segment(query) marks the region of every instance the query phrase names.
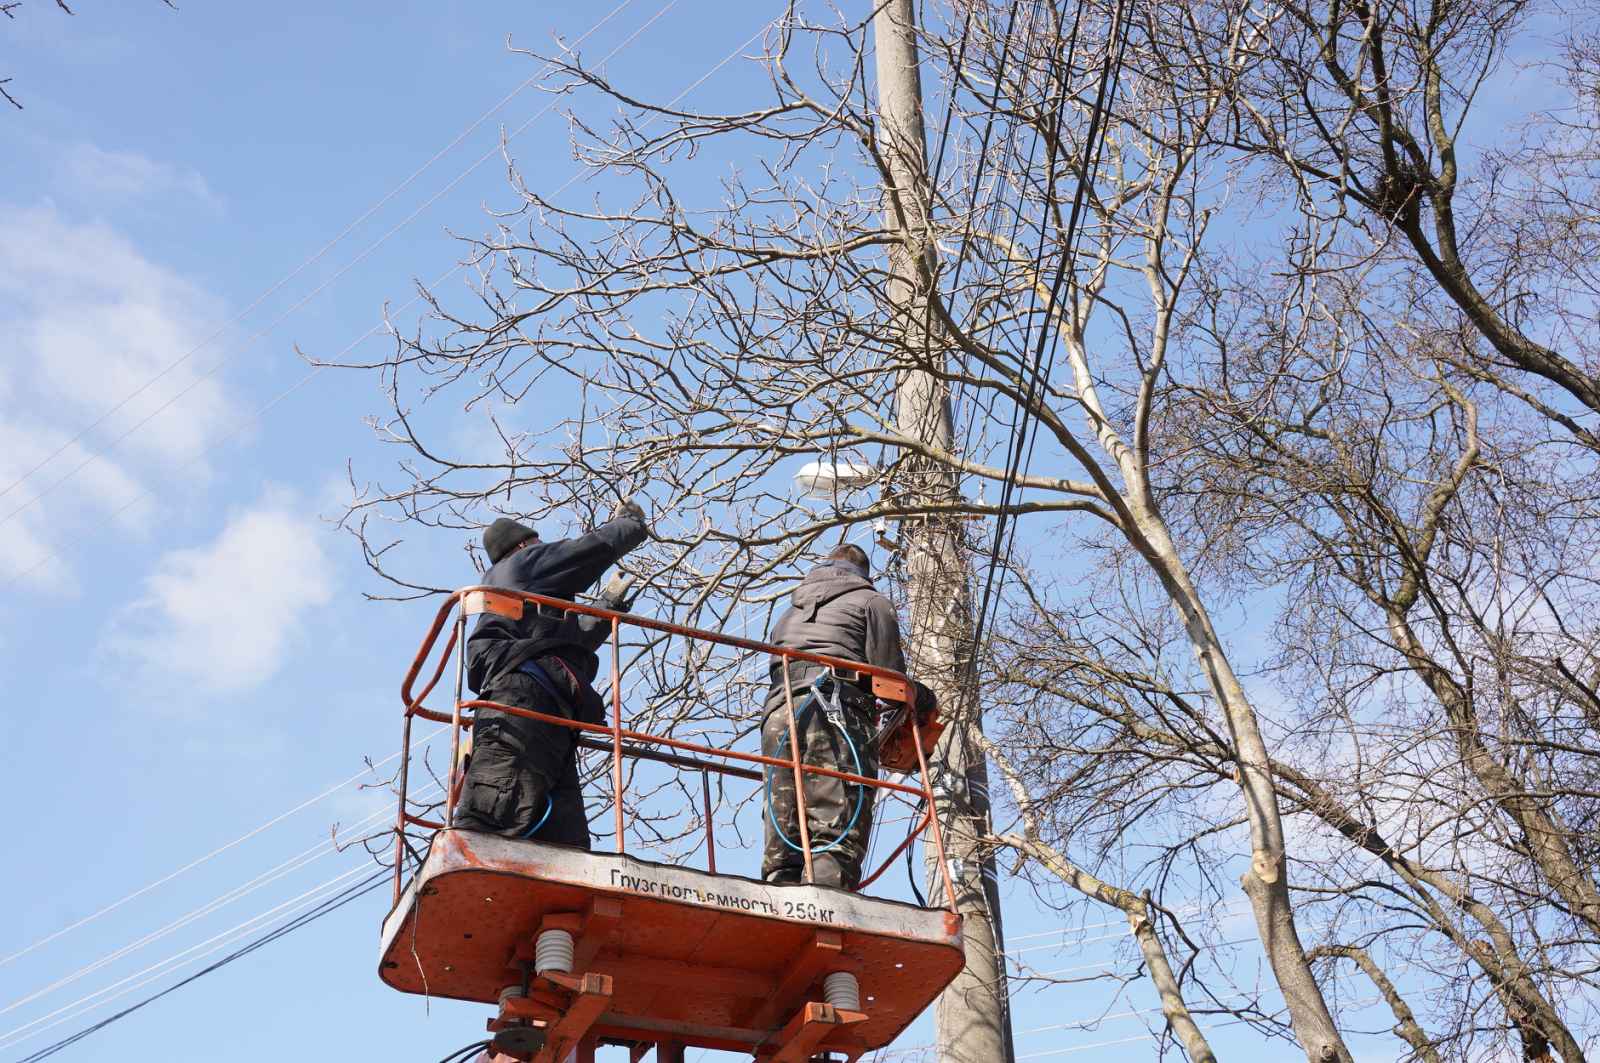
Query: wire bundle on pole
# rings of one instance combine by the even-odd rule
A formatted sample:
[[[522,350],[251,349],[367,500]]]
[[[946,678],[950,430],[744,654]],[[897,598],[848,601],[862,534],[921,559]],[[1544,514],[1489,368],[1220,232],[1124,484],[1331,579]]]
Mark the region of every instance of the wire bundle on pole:
[[[1025,466],[1030,468],[1037,427],[1030,433],[1033,406],[1052,370],[1060,341],[1059,332],[1049,326],[1059,312],[1060,292],[1076,256],[1082,215],[1088,186],[1098,169],[1103,153],[1110,101],[1120,77],[1126,38],[1125,0],[1118,0],[1113,14],[1096,96],[1085,141],[1082,174],[1074,194],[1060,258],[1048,297],[1024,397],[1014,417],[994,539],[974,631],[974,644],[981,644],[1003,552],[1008,561],[1015,544],[1015,524],[1010,521],[1008,509]],[[1080,4],[1075,15],[1066,66],[1069,74],[1079,37]],[[1055,116],[1055,138],[1058,144],[1065,99],[1063,84],[1063,101]],[[1039,257],[1043,257],[1047,229],[1041,222]],[[1048,363],[1045,359],[1047,342],[1051,350]],[[1033,302],[1030,293],[1030,325]]]

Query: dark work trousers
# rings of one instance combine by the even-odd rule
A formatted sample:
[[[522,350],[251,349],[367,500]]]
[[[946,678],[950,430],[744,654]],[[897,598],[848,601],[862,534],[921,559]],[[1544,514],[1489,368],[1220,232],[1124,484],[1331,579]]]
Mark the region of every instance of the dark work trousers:
[[[588,848],[591,844],[575,755],[575,730],[491,709],[479,709],[475,717],[471,755],[454,821],[455,827]],[[531,676],[517,672],[493,679],[479,695],[481,699],[561,716],[569,716]]]
[[[803,777],[816,883],[853,889],[859,884],[872,820],[874,789],[826,776],[808,774]],[[844,727],[862,760],[860,772],[839,730],[828,721],[820,704],[800,712],[809,690],[800,690],[793,695],[803,763],[876,778],[876,765],[868,751],[869,719],[861,707],[847,703],[843,713]],[[770,800],[764,816],[765,838],[763,878],[780,881],[800,881],[804,865],[792,768],[767,765]],[[789,758],[788,715],[784,707],[767,714],[762,727],[762,752],[769,756]],[[855,812],[859,794],[861,810]]]

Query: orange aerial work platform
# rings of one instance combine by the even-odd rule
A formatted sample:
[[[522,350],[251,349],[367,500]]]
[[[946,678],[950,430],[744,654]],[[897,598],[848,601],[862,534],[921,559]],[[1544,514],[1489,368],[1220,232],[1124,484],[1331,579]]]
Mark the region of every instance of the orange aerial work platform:
[[[687,1047],[743,1052],[765,1063],[801,1063],[827,1055],[851,1061],[890,1042],[931,1003],[964,966],[960,927],[925,760],[941,725],[918,707],[908,678],[893,671],[537,595],[474,586],[457,592],[442,605],[401,689],[405,710],[395,852],[395,903],[383,926],[379,976],[400,991],[495,1004],[491,1044],[479,1060],[592,1063],[601,1045],[625,1046],[633,1063],[654,1051],[659,1063],[681,1063]],[[916,776],[919,786],[804,765],[797,751],[792,697],[788,759],[706,746],[622,727],[619,636],[623,625],[774,656],[786,672],[797,661],[821,665],[843,680],[869,683],[893,723],[878,747],[886,767]],[[452,828],[461,775],[461,740],[478,708],[492,708],[576,729],[580,746],[610,753],[617,852],[603,853]],[[487,611],[519,618],[525,609],[592,615],[611,624],[612,720],[609,728],[463,696],[464,650],[468,616]],[[911,831],[862,885],[868,886],[926,830],[937,848],[944,907],[924,907],[811,884],[812,842],[807,827],[801,773],[823,774],[920,802]],[[762,782],[764,770],[794,773],[806,884],[779,885],[717,872],[709,780],[711,773]],[[629,758],[701,773],[707,870],[648,860],[625,852],[624,763]],[[417,717],[451,724],[452,754],[440,821],[414,814],[407,799],[411,725]],[[447,714],[423,705],[455,658],[455,703]],[[436,831],[420,859],[409,848],[407,826]],[[437,649],[438,662],[420,693],[412,690]],[[416,870],[404,883],[408,851]]]

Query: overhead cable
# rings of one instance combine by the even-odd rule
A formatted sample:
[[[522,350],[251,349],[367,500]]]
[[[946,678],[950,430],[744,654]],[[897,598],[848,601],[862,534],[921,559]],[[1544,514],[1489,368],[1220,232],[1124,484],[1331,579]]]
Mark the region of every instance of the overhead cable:
[[[486,152],[358,255],[328,277],[266,326],[258,330],[233,353],[247,349],[373,254],[393,236],[402,230],[486,162],[502,153],[502,145],[498,144]],[[234,354],[230,352],[112,440],[102,453],[91,452],[65,474],[25,502],[15,507],[0,519],[1,526],[42,500],[85,468],[164,412],[220,370]],[[667,0],[661,9],[601,60],[602,65],[630,45],[675,5],[679,0]],[[559,101],[556,97],[504,138],[508,142],[555,109]]]
[[[1109,117],[1109,103],[1119,79],[1126,40],[1125,0],[1118,0],[1108,33],[1101,74],[1085,140],[1083,170],[1074,195],[1056,273],[1046,303],[1031,375],[1027,378],[1024,399],[1014,417],[1013,439],[1008,447],[1007,471],[997,512],[996,532],[974,631],[974,644],[981,642],[1008,526],[1008,506],[1021,472],[1025,448],[1031,460],[1032,446],[1028,442],[1032,407],[1054,364],[1053,353],[1048,366],[1045,361],[1046,346],[1059,347],[1059,330],[1050,327],[1059,309],[1061,289],[1076,256],[1081,216],[1086,199],[1086,191],[1098,167]],[[1070,74],[1071,52],[1076,48],[1078,29],[1075,21],[1067,69],[1063,77],[1063,98],[1056,114],[1058,143],[1061,114],[1066,105],[1065,80]],[[1047,228],[1041,218],[1039,255],[1042,259]],[[1015,543],[1014,529],[1004,552],[1008,560]]]
[[[145,998],[125,1009],[23,1058],[17,1063],[37,1063],[172,993],[333,912],[383,885],[390,872],[381,870],[373,875],[356,883],[285,924],[265,934],[197,972]]]
[[[137,951],[318,860],[339,850],[339,837],[330,837],[206,903],[170,922],[31,993],[16,1000],[0,1009],[0,1015],[4,1015],[109,965],[122,957]],[[342,832],[346,836],[360,832],[393,815],[392,811],[386,808],[378,810]],[[425,789],[417,795],[424,796],[430,792]],[[439,790],[436,783],[431,789]]]
[[[396,752],[347,779],[333,785],[251,830],[170,872],[160,878],[85,916],[39,939],[26,947],[0,958],[0,968],[120,908],[126,904],[157,889],[199,866],[257,836],[279,823],[360,781],[372,771],[398,758],[400,754]],[[442,726],[418,741],[417,747],[425,746],[448,728]]]

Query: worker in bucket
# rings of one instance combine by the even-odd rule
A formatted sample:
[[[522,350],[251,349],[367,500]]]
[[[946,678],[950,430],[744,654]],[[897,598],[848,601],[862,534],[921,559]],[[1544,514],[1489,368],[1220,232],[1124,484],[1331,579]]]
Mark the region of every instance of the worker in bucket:
[[[590,838],[575,757],[576,730],[492,709],[478,709],[474,718],[471,753],[453,825],[462,828],[589,848]],[[605,705],[592,685],[599,666],[595,650],[610,633],[609,623],[577,614],[554,615],[529,606],[520,621],[489,613],[481,614],[467,643],[468,685],[484,700],[591,723],[605,722]],[[637,503],[620,503],[611,520],[582,536],[557,542],[543,542],[535,530],[507,517],[498,518],[484,532],[483,541],[491,567],[481,580],[484,585],[572,600],[588,589],[622,557],[641,544],[648,534],[644,511]],[[620,573],[607,584],[596,604],[625,612],[630,581]]]
[[[904,672],[904,658],[897,618],[892,604],[872,586],[866,552],[852,544],[841,544],[803,578],[792,594],[792,605],[778,619],[767,640],[779,646],[860,662]],[[788,663],[789,697],[785,694],[783,659],[773,656],[770,665],[771,681],[762,728],[762,753],[785,759],[790,757],[787,707],[792,697],[797,735],[803,763],[875,778],[877,766],[870,745],[875,704],[867,676],[857,683],[837,681],[823,666],[793,660]],[[807,774],[803,777],[815,883],[852,889],[859,885],[871,820],[874,788],[826,776]],[[801,883],[804,864],[792,768],[767,766],[764,877],[769,883]]]

